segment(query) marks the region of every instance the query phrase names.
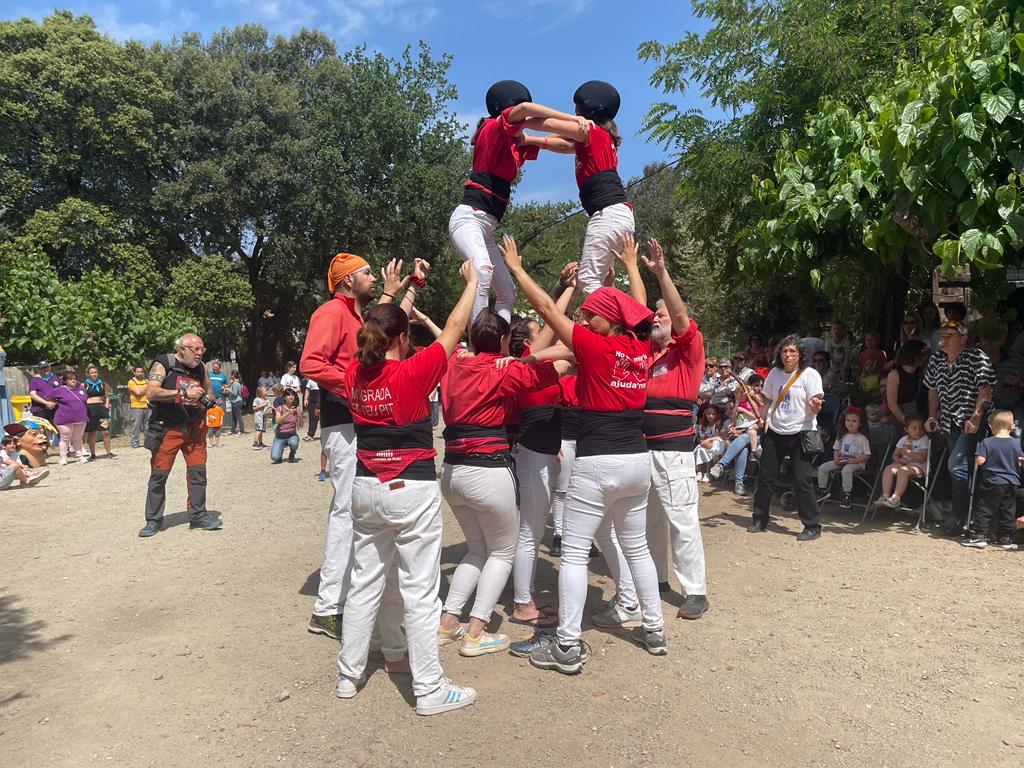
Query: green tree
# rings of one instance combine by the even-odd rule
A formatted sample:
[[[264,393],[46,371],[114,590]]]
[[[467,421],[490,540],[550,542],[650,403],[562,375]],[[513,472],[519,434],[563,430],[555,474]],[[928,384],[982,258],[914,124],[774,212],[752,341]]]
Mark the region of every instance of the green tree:
[[[170,268],[170,279],[165,298],[167,305],[178,309],[196,318],[196,329],[208,344],[218,343],[224,347],[231,347],[244,335],[246,322],[254,305],[254,297],[248,280],[232,261],[216,256],[208,256],[202,259],[184,261]]]
[[[1015,262],[1024,237],[1024,205],[1020,194],[1024,168],[1024,76],[1024,14],[1019,3],[980,2],[955,7],[936,33],[921,37],[919,57],[903,62],[893,84],[875,90],[867,99],[867,107],[857,111],[831,100],[808,119],[803,138],[785,141],[776,159],[773,175],[754,184],[764,215],[748,232],[746,265],[754,271],[777,270],[809,274],[815,287],[834,297],[846,293],[854,274],[928,274],[936,263],[949,275],[970,268],[976,295],[989,305],[1005,292],[1004,264]],[[903,306],[898,294],[888,315],[887,329],[892,333]]]

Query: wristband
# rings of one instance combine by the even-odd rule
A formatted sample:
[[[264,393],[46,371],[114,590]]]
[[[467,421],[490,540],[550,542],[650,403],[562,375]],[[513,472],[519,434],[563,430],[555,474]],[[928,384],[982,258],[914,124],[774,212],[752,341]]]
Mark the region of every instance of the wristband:
[[[424,288],[426,284],[426,279],[414,274],[410,275],[409,279],[413,284],[419,288]]]
[[[382,296],[384,296],[388,297],[393,301],[395,300],[395,296],[393,294],[386,292],[382,292]]]

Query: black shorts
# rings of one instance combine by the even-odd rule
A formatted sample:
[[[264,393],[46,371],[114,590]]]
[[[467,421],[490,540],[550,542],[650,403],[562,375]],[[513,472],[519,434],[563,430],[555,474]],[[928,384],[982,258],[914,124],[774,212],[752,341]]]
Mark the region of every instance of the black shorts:
[[[88,421],[84,432],[88,433],[100,431],[107,431],[109,428],[109,409],[99,402],[95,404],[87,404]]]

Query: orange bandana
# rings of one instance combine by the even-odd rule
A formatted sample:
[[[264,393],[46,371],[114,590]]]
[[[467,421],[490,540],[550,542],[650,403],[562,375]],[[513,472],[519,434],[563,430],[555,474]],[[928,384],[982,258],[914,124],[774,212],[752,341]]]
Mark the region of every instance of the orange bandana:
[[[332,295],[340,283],[343,277],[368,266],[368,262],[361,257],[354,254],[346,253],[339,253],[333,258],[328,269],[327,276],[327,282],[329,291]]]

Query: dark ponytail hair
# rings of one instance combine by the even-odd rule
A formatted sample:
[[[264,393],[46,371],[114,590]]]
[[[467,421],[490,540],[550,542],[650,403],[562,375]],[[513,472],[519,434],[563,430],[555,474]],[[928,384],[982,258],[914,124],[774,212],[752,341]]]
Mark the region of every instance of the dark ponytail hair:
[[[530,320],[526,318],[520,318],[511,325],[510,335],[509,352],[514,357],[523,357],[526,351],[527,343],[531,335]]]
[[[476,353],[501,353],[501,339],[510,333],[509,323],[491,308],[486,308],[479,313],[472,323],[469,332],[469,339],[472,350]]]
[[[479,133],[484,124],[488,118],[486,117],[481,117],[479,120],[471,140],[471,146],[475,146]]]
[[[614,120],[610,119],[599,124],[611,137],[614,146],[617,148],[621,145],[622,139],[617,127],[617,125]]]
[[[387,304],[379,304],[369,311],[357,336],[358,348],[357,359],[362,366],[375,366],[384,362],[385,355],[392,341],[400,335],[409,331],[409,318],[400,307],[392,302]]]

